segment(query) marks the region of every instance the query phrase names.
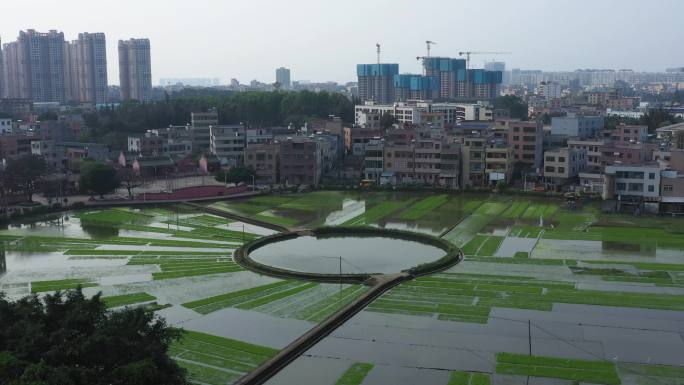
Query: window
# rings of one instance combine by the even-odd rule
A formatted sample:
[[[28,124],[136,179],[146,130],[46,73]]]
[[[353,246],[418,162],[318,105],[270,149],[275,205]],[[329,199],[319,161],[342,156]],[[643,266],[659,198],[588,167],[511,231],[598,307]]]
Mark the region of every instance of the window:
[[[551,173],[555,172],[555,167],[550,166],[546,166],[545,168],[545,172],[547,172]]]
[[[654,186],[655,185],[649,185],[648,187],[648,191],[650,192],[654,192],[655,191]]]
[[[555,157],[551,156],[547,156],[546,159],[547,162],[553,162],[555,161]]]
[[[563,167],[558,167],[558,173],[563,173],[565,172],[565,168]]]
[[[564,157],[559,157],[558,160],[558,162],[565,162],[566,160],[566,158]]]
[[[620,190],[622,191],[626,190],[626,184],[624,183],[616,183],[616,190]]]
[[[655,178],[655,173],[649,173],[649,178],[650,180],[654,180]]]
[[[672,192],[673,190],[673,185],[663,185],[663,191],[666,192]]]

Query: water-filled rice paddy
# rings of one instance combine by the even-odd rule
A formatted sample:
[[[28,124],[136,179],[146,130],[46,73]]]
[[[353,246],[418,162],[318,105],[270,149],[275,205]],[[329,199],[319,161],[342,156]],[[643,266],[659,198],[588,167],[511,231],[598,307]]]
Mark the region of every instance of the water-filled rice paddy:
[[[272,195],[209,204],[212,208],[295,229],[325,225],[364,226],[402,229],[441,237],[463,248],[465,260],[447,271],[407,282],[389,291],[270,380],[269,384],[520,384],[682,384],[684,374],[684,219],[601,213],[598,203],[586,202],[572,212],[559,200],[505,195],[429,193],[317,191],[313,193]],[[190,331],[170,352],[196,383],[229,384],[365,291],[365,286],[315,283],[262,276],[240,267],[232,258],[235,248],[273,231],[180,206],[162,208],[93,210],[51,216],[11,225],[0,233],[4,245],[7,270],[0,278],[0,289],[12,298],[82,286],[87,295],[101,292],[111,310],[126,306],[143,306],[156,311],[173,325]]]

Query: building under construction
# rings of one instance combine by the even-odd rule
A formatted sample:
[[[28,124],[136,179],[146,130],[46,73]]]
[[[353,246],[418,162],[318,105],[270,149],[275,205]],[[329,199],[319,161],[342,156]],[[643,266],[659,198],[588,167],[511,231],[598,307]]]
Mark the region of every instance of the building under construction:
[[[359,96],[362,102],[371,101],[383,104],[411,100],[454,100],[477,99],[490,99],[499,95],[503,75],[501,71],[490,71],[483,69],[469,69],[469,55],[480,52],[461,52],[467,55],[467,59],[443,57],[430,57],[428,43],[428,56],[416,57],[423,63],[423,74],[399,74],[399,64],[380,64],[378,51],[378,64],[361,64],[357,65]]]

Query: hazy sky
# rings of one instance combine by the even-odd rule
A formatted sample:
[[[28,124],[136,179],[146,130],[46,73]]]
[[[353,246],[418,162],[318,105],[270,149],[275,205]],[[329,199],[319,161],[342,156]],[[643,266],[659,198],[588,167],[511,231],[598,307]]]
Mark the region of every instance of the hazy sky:
[[[460,50],[511,51],[511,55],[492,56],[488,55],[473,56],[472,67],[494,59],[506,61],[507,68],[555,70],[573,70],[579,68],[630,68],[636,70],[661,71],[668,67],[684,66],[684,0],[325,0],[126,0],[106,1],[80,0],[0,0],[0,32],[3,42],[15,39],[20,29],[61,30],[70,41],[80,32],[104,32],[107,38],[109,83],[118,84],[117,40],[144,36],[151,40],[153,84],[163,77],[218,77],[224,82],[233,77],[245,83],[255,78],[267,82],[274,82],[276,66],[291,67],[293,80],[340,81],[355,80],[355,63],[376,62],[375,43],[381,42],[383,62],[399,62],[401,72],[420,72],[420,66],[414,57],[425,54],[425,40],[437,41],[431,53],[436,56],[456,56]]]

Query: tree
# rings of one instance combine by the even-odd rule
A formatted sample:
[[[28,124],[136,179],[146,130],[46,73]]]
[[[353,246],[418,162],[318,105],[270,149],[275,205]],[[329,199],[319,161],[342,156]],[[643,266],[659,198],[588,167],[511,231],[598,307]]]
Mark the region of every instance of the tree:
[[[387,129],[397,122],[397,120],[395,116],[387,112],[380,117],[380,125],[383,129]]]
[[[504,96],[500,96],[494,99],[493,104],[495,109],[505,109],[509,111],[511,118],[514,118],[524,120],[528,120],[528,104],[524,102],[521,98],[513,95],[506,95]]]
[[[118,172],[119,179],[125,187],[128,193],[129,198],[133,199],[132,188],[137,187],[141,185],[141,181],[139,177],[135,174],[134,170],[130,167],[126,167]]]
[[[97,162],[94,162],[84,162],[81,166],[81,175],[79,181],[81,191],[90,193],[99,194],[102,199],[104,194],[113,191],[119,186],[120,182],[116,171],[112,166]]]
[[[129,308],[119,311],[109,312],[99,294],[87,299],[79,289],[47,295],[42,300],[35,294],[13,302],[0,295],[0,361],[0,383],[15,385],[63,385],[155,384],[186,385],[185,372],[167,354],[170,344],[181,336],[181,331],[168,327],[164,320],[141,308]]]
[[[36,188],[36,182],[46,170],[47,166],[43,157],[36,155],[25,155],[20,157],[9,160],[5,171],[6,181],[11,186],[6,186],[22,191],[27,195],[28,201],[32,202],[32,196]]]
[[[215,176],[215,179],[220,182],[233,183],[237,184],[244,182],[252,182],[254,177],[256,177],[256,172],[251,168],[246,167],[242,166],[235,166],[237,167],[232,167],[229,171],[219,170]]]
[[[326,118],[332,115],[340,116],[344,122],[352,123],[354,119],[354,106],[350,100],[343,95],[337,93],[301,91],[297,92],[240,92],[220,91],[209,89],[186,89],[170,94],[168,100],[146,103],[140,103],[136,101],[126,101],[115,107],[104,108],[84,115],[85,124],[93,130],[92,137],[101,142],[117,146],[124,146],[129,135],[144,133],[148,128],[160,128],[172,125],[186,125],[191,112],[204,111],[210,108],[216,108],[219,114],[219,124],[233,124],[242,123],[255,126],[285,126],[295,117],[299,123],[311,118]]]
[[[47,111],[45,112],[40,114],[37,118],[38,121],[55,121],[59,118],[57,114],[53,111]]]

